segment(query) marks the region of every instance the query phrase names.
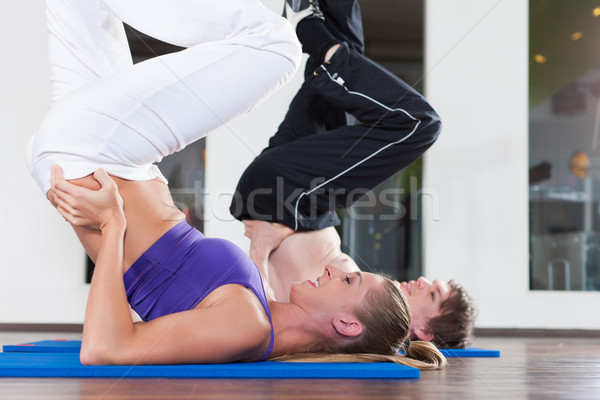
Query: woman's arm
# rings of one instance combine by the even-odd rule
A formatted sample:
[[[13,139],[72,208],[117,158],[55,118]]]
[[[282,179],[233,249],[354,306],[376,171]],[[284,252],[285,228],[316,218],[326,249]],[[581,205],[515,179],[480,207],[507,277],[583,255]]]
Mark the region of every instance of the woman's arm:
[[[90,288],[85,318],[81,355],[81,361],[85,364],[157,364],[208,363],[258,360],[264,353],[270,341],[270,324],[262,306],[254,294],[239,285],[227,285],[212,293],[211,306],[169,315],[148,322],[132,323],[122,275],[123,245],[126,223],[118,190],[111,178],[102,170],[96,171],[93,176],[101,185],[101,190],[92,190],[71,184],[63,179],[60,169],[52,169],[52,189],[56,197],[57,208],[63,217],[74,225],[96,227],[101,230],[101,244]]]
[[[122,271],[123,257],[123,244],[125,229],[125,223],[114,222],[106,225],[102,230],[101,245],[90,287],[85,316],[81,356],[82,364],[104,364],[106,360],[102,359],[102,354],[108,354],[106,347],[115,347],[133,333],[133,325],[125,290]],[[92,354],[100,355],[100,360],[90,356],[89,349],[96,349]]]
[[[99,190],[92,190],[72,184],[64,180],[61,169],[52,167],[52,188],[59,213],[69,222],[77,226],[97,227],[101,232],[101,242],[89,293],[84,324],[81,358],[83,363],[105,363],[100,355],[105,354],[106,347],[112,347],[121,342],[133,332],[133,323],[131,318],[123,281],[123,246],[126,224],[122,203],[116,184],[102,169],[94,172],[94,178],[101,186]],[[94,349],[95,357],[90,357],[89,349]]]

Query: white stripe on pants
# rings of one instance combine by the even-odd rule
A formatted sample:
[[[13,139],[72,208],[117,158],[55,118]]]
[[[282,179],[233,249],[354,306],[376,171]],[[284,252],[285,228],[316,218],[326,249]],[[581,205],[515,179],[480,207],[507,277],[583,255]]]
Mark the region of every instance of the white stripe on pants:
[[[284,19],[264,8],[258,0],[105,0],[103,8],[98,0],[47,0],[50,37],[51,71],[54,104],[28,146],[28,163],[33,176],[44,193],[49,190],[50,165],[57,164],[63,168],[66,180],[80,178],[101,167],[113,175],[132,180],[146,180],[162,176],[153,163],[197,140],[227,121],[247,111],[284,84],[295,73],[302,55],[294,31]],[[180,52],[155,58],[133,66],[120,20],[163,41],[189,48]]]

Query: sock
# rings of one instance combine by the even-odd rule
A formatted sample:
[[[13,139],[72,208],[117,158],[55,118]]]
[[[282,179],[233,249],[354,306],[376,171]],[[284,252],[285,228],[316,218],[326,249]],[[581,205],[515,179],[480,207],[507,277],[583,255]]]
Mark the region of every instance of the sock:
[[[298,23],[296,30],[296,33],[305,53],[318,60],[318,63],[322,63],[328,50],[333,46],[340,43],[340,40],[336,39],[327,29],[321,19],[315,18],[306,18]]]

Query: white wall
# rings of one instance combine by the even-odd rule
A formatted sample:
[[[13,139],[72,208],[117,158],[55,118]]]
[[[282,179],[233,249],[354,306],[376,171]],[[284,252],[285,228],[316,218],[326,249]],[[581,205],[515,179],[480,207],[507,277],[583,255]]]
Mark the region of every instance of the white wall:
[[[425,268],[428,276],[444,279],[454,278],[464,284],[474,297],[480,312],[477,326],[482,327],[557,328],[600,329],[600,321],[595,310],[600,309],[600,293],[529,292],[528,224],[528,0],[426,0],[426,95],[441,115],[443,122],[442,136],[425,157],[425,186],[438,195],[440,221],[425,220]]]
[[[2,61],[0,65],[0,117],[2,132],[0,136],[1,164],[3,181],[0,199],[0,323],[25,322],[81,322],[87,290],[84,285],[84,257],[79,244],[67,225],[51,207],[29,174],[25,162],[25,147],[28,139],[34,132],[47,109],[49,96],[47,41],[44,4],[42,0],[32,1],[11,0],[3,2],[0,17],[0,38],[2,50]]]

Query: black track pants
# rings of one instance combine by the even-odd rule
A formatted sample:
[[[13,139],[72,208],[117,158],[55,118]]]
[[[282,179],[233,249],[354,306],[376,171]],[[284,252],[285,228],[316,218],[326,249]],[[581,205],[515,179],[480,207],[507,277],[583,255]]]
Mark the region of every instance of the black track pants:
[[[300,231],[315,230],[339,224],[335,209],[348,207],[364,194],[420,157],[437,140],[441,127],[440,118],[425,99],[401,80],[344,43],[328,63],[319,66],[312,72],[308,72],[306,80],[291,104],[288,113],[267,147],[250,165],[242,175],[230,208],[232,215],[239,219],[255,219],[278,222]],[[357,123],[349,124],[345,117],[346,113],[354,117]]]

